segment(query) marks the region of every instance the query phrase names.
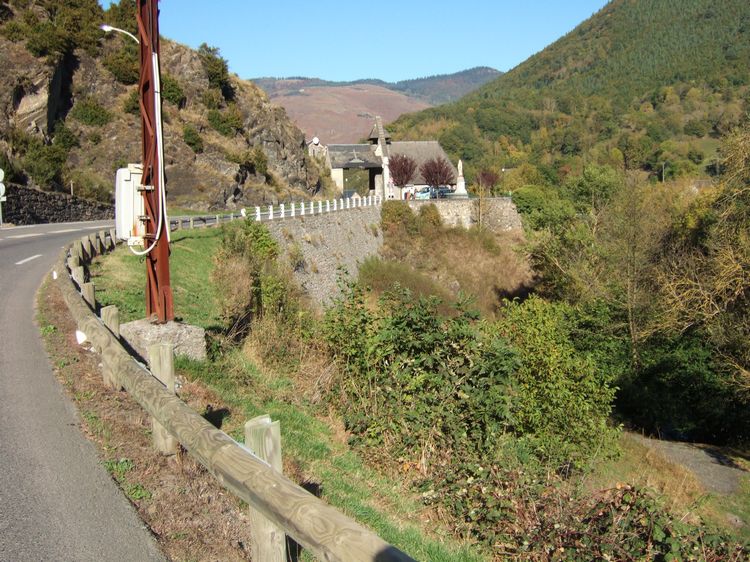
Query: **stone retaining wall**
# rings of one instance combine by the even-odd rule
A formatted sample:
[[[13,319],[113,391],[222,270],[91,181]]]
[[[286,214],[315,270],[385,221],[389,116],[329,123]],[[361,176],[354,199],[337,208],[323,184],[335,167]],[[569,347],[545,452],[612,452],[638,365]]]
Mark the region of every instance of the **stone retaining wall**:
[[[415,213],[424,205],[435,204],[445,225],[469,228],[478,224],[480,215],[480,199],[437,199],[435,200],[411,200],[407,202]],[[485,198],[481,204],[482,223],[490,230],[497,232],[503,232],[523,229],[520,217],[515,206],[510,198],[501,197],[499,198]]]
[[[114,219],[114,206],[61,193],[48,192],[19,186],[7,186],[6,195],[7,201],[2,204],[3,221],[17,225]]]
[[[321,306],[329,303],[341,294],[337,280],[341,275],[351,277],[357,274],[358,265],[368,257],[377,254],[382,244],[382,234],[380,230],[380,206],[368,206],[317,215],[307,215],[303,217],[276,219],[263,222],[287,253],[282,259],[289,260],[297,280],[313,302]]]

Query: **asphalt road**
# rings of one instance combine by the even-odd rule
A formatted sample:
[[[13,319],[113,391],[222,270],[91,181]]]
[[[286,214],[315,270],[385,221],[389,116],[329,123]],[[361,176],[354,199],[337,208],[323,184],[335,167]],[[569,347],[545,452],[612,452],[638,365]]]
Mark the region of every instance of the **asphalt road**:
[[[34,298],[39,285],[52,266],[64,243],[113,224],[100,222],[44,225],[0,229],[0,561],[132,561],[163,560],[154,539],[145,528],[132,507],[97,460],[94,448],[81,434],[77,414],[53,374],[34,320]]]

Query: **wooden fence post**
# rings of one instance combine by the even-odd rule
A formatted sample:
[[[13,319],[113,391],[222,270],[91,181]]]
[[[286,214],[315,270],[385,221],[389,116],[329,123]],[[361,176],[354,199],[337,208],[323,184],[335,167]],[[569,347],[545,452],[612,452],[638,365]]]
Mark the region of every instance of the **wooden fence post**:
[[[85,282],[81,287],[81,293],[83,298],[87,303],[92,310],[96,313],[96,309],[95,288],[93,283],[89,282]]]
[[[279,421],[272,422],[269,415],[261,415],[245,423],[245,445],[257,456],[268,463],[272,468],[280,473],[282,472],[282,464],[280,430]],[[251,551],[251,559],[266,562],[285,562],[287,558],[285,533],[279,528],[268,520],[251,505],[249,511],[252,538]]]
[[[157,380],[164,384],[169,392],[175,394],[174,349],[172,344],[166,343],[160,343],[149,346],[149,364],[151,372]],[[178,440],[173,436],[158,422],[152,416],[152,437],[155,448],[161,453],[165,455],[176,454],[179,444]]]
[[[116,229],[110,229],[109,232],[109,237],[110,235],[112,249],[114,250],[116,247],[117,242]]]
[[[101,308],[100,313],[101,320],[118,341],[120,338],[120,330],[119,309],[114,305],[110,305]],[[109,388],[119,391],[122,387],[117,381],[115,372],[105,359],[102,370],[103,382]]]
[[[84,267],[79,265],[79,266],[73,268],[71,272],[71,276],[78,286],[81,291],[85,281],[85,272]]]

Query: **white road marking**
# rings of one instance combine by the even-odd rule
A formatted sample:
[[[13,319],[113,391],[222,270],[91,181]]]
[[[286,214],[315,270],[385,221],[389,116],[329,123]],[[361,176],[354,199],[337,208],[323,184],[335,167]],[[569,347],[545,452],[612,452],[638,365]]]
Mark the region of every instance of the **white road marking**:
[[[38,258],[42,256],[41,254],[37,254],[37,255],[32,256],[22,260],[15,263],[15,265],[22,265],[33,260]]]
[[[30,233],[32,234],[17,235],[9,236],[6,238],[13,239],[18,239],[32,237],[44,236],[46,234],[44,233]]]
[[[72,229],[67,229],[52,231],[49,232],[49,234],[57,234],[73,232],[79,231],[81,229],[74,228]]]

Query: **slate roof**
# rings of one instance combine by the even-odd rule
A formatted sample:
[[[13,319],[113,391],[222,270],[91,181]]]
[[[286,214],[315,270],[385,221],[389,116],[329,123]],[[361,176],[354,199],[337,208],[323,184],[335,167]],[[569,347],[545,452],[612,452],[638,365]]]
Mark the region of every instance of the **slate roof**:
[[[381,158],[375,155],[375,151],[376,145],[362,144],[332,144],[328,146],[328,155],[331,164],[331,168],[358,168],[365,169],[382,167],[382,162]]]
[[[438,141],[394,141],[389,146],[389,151],[391,157],[397,154],[402,154],[408,156],[416,161],[417,165],[417,170],[414,177],[411,182],[418,185],[426,183],[419,172],[419,169],[424,162],[431,159],[443,157],[449,163],[454,175],[454,185],[458,176],[457,170],[446,153],[440,145]]]

